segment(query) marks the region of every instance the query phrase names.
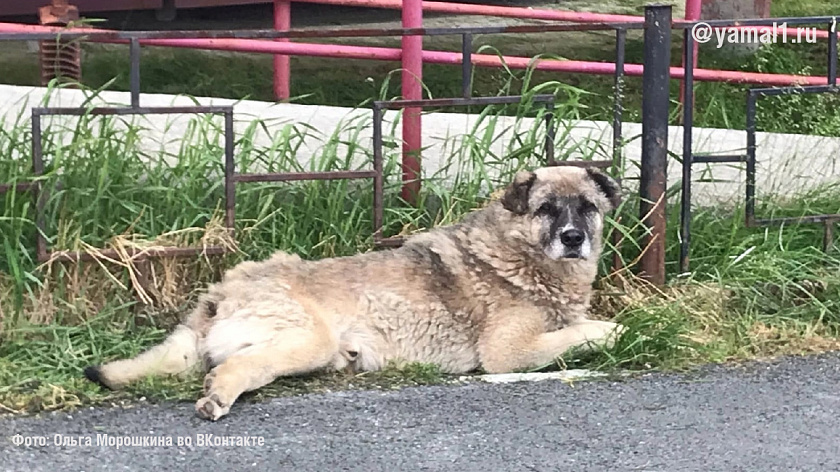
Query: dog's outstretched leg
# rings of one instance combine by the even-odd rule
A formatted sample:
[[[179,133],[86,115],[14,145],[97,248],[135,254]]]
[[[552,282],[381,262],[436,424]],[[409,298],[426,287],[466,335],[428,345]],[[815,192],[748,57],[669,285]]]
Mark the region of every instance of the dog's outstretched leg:
[[[231,356],[210,371],[204,379],[204,397],[198,400],[195,406],[197,414],[203,418],[215,421],[228,413],[233,403],[242,393],[260,388],[281,376],[300,374],[318,370],[332,364],[336,356],[340,355],[338,342],[332,337],[325,326],[313,330],[295,329],[282,330],[272,342],[245,348]]]
[[[591,320],[582,320],[556,331],[540,332],[539,328],[542,322],[539,316],[523,315],[518,319],[522,321],[515,326],[504,325],[486,334],[480,342],[480,352],[482,367],[489,373],[507,373],[529,369],[547,365],[570,349],[578,347],[589,347],[596,345],[611,347],[623,330],[622,326],[611,322]]]

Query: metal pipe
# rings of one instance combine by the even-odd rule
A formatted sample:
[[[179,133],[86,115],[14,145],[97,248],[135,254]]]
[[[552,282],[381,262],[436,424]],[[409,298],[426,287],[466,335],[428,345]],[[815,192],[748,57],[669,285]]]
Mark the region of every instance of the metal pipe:
[[[829,219],[824,222],[823,247],[823,252],[828,252],[833,245],[834,237],[834,226],[839,220],[833,219]]]
[[[290,29],[286,31],[270,29],[157,30],[135,31],[124,31],[104,29],[59,27],[0,22],[0,40],[53,40],[60,36],[65,39],[84,39],[88,41],[99,42],[127,41],[133,38],[144,40],[153,39],[282,39],[376,37],[392,37],[418,35],[427,36],[499,34],[596,31],[610,31],[618,28],[643,30],[643,23],[559,23],[528,25],[512,25],[404,28],[400,27],[386,28],[348,28]]]
[[[554,114],[554,103],[550,102],[545,105],[546,112],[544,119],[545,120],[546,134],[544,149],[547,164],[552,165],[556,163],[555,154],[555,139]]]
[[[692,155],[692,163],[741,163],[746,162],[746,155]]]
[[[691,22],[699,20],[701,16],[702,6],[702,0],[685,0],[685,19],[687,22]],[[680,103],[684,105],[686,96],[684,92],[685,86],[685,80],[680,82],[680,91],[679,95]],[[698,51],[695,47],[690,61],[695,69],[698,65]],[[691,37],[691,31],[687,29],[683,31],[683,44],[684,52],[687,45],[688,38]],[[685,68],[687,61],[686,57],[684,54],[682,65]],[[691,97],[693,103],[694,98],[694,94],[692,92]]]
[[[616,55],[616,65],[614,75],[614,93],[613,116],[613,158],[614,164],[620,166],[621,164],[623,101],[623,91],[625,68],[626,34],[626,30],[619,28],[616,32],[616,43],[615,47]]]
[[[46,227],[46,223],[44,212],[47,197],[47,193],[43,187],[42,182],[38,181],[35,188],[34,197],[36,201],[36,254],[39,261],[43,261],[47,251],[47,245],[45,237]],[[36,176],[41,176],[44,172],[41,117],[33,109],[31,116],[31,145],[32,151],[33,173]]]
[[[399,61],[401,50],[389,48],[348,46],[298,43],[276,44],[255,40],[228,40],[245,45],[229,44],[223,40],[207,40],[213,42],[207,45],[182,43],[183,44],[161,44],[165,46],[186,47],[208,49],[271,53],[280,49],[290,55],[300,55],[345,58]],[[509,67],[515,69],[525,69],[532,67],[538,70],[574,73],[585,73],[599,75],[614,75],[616,64],[607,62],[543,60],[534,64],[533,58],[523,57],[473,54],[472,58],[474,66],[483,67]],[[694,75],[695,80],[706,81],[719,81],[774,86],[781,86],[794,84],[805,85],[819,85],[825,83],[825,77],[806,76],[697,69]],[[423,62],[428,63],[461,65],[461,54],[447,51],[422,51]],[[643,76],[643,66],[639,64],[625,64],[625,73],[629,76]],[[684,76],[682,67],[671,67],[670,72],[672,78],[678,79]],[[202,40],[170,40],[180,42]]]
[[[750,90],[747,95],[746,116],[747,154],[745,194],[745,226],[750,227],[755,226],[755,190],[756,156],[756,122],[757,94]]]
[[[693,159],[692,143],[693,139],[693,120],[694,102],[693,63],[692,58],[694,54],[695,46],[694,40],[690,34],[685,36],[683,62],[685,66],[685,73],[683,95],[683,136],[681,214],[680,271],[684,273],[689,271],[689,265],[691,208],[691,178]]]
[[[374,167],[373,190],[373,205],[374,209],[373,222],[373,238],[376,243],[382,238],[384,207],[384,185],[383,152],[382,124],[383,116],[382,109],[374,103],[373,110],[373,163]]]
[[[215,114],[232,113],[233,106],[175,106],[171,107],[96,107],[92,108],[72,107],[67,108],[63,107],[38,107],[32,108],[32,113],[33,117],[40,116],[53,116],[57,115],[80,116],[88,115],[111,116],[140,115],[138,114],[191,114],[195,113],[210,114]]]
[[[374,177],[374,171],[370,170],[358,170],[356,171],[327,171],[305,172],[264,173],[253,173],[237,174],[233,177],[236,182],[245,182],[249,183],[258,182],[281,182],[311,180],[348,180]]]
[[[130,83],[131,105],[132,108],[136,108],[140,107],[140,47],[139,40],[133,38],[130,43]]]
[[[37,25],[13,23],[0,23],[0,40],[21,40],[56,39],[55,34],[62,34],[63,39],[73,39],[83,36],[88,40],[98,42],[110,42],[114,40],[127,40],[135,37],[141,39],[229,38],[250,39],[359,37],[373,37],[415,35],[429,36],[471,34],[537,33],[541,32],[613,30],[617,28],[642,29],[643,22],[599,22],[496,26],[484,27],[380,28],[332,28],[279,31],[272,29],[129,31],[87,28],[46,27],[42,30],[37,30]],[[793,28],[780,28],[777,24],[784,23],[798,25],[832,22],[835,17],[812,17],[780,18],[747,20],[721,20],[704,22],[714,29],[724,28],[760,34],[764,32],[797,36],[797,30]],[[691,29],[695,23],[676,19],[671,26],[676,29]],[[829,31],[816,30],[816,38],[825,39],[831,36]],[[25,37],[30,32],[36,36]],[[16,28],[24,27],[14,33]]]
[[[823,223],[827,221],[833,220],[835,221],[840,220],[840,214],[820,214],[797,217],[787,217],[763,219],[754,219],[753,226],[770,226],[796,224],[808,224]]]
[[[702,8],[702,0],[685,0],[685,13],[684,17],[687,22],[690,22],[698,20],[701,18]]]
[[[646,66],[643,77],[642,120],[642,150],[640,174],[640,213],[643,225],[649,231],[641,237],[644,250],[640,262],[641,275],[655,285],[664,285],[665,281],[666,192],[667,182],[669,91],[669,73],[671,34],[671,5],[647,5],[645,9],[646,26],[644,36],[644,62]]]
[[[829,37],[828,48],[827,80],[829,85],[837,85],[837,74],[838,52],[838,40],[837,35],[832,35]],[[830,26],[831,29],[836,29],[836,23],[832,22]]]
[[[224,112],[224,132],[225,146],[224,150],[225,174],[225,206],[226,210],[225,219],[226,228],[230,231],[231,236],[235,236],[235,186],[236,182],[235,177],[235,161],[234,150],[235,142],[233,109]]]
[[[290,78],[291,74],[290,65],[290,56],[278,54],[273,57],[274,84],[274,94],[277,101],[290,99]],[[291,0],[274,0],[274,29],[278,31],[288,31],[291,27]],[[277,39],[278,42],[288,42],[288,39]]]
[[[418,107],[404,108],[402,119],[402,166],[403,186],[401,195],[404,200],[413,205],[419,195],[421,174],[420,155],[422,144],[422,109]],[[422,100],[423,36],[403,36],[401,42],[402,52],[401,56],[402,68],[401,74],[402,82],[402,95],[405,100]],[[417,28],[422,27],[423,8],[421,0],[402,0],[402,27],[407,28]]]
[[[389,109],[396,110],[411,107],[424,107],[428,108],[433,107],[460,106],[478,106],[508,104],[516,104],[521,103],[523,99],[521,95],[509,95],[505,96],[493,96],[462,98],[445,98],[414,100],[402,100],[376,101],[376,105],[384,109]],[[550,94],[541,94],[530,97],[530,101],[534,103],[552,103],[556,97]]]
[[[613,137],[613,151],[611,165],[614,177],[621,177],[624,168],[623,163],[623,132],[622,128],[623,116],[623,103],[626,45],[626,29],[620,27],[616,32],[615,50],[616,54],[616,64],[614,80]],[[612,271],[618,271],[624,266],[620,252],[620,248],[623,238],[621,232],[615,227],[612,232],[611,241],[613,246]]]
[[[464,98],[468,98],[472,95],[471,91],[472,85],[472,34],[467,33],[462,35],[462,58],[461,62],[462,66],[462,95]]]

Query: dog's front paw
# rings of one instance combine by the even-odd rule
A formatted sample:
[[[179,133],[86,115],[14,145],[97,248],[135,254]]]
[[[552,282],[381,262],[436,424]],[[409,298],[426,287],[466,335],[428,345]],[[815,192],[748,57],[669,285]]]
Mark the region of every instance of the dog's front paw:
[[[201,398],[196,403],[195,408],[198,416],[204,419],[215,421],[227,414],[230,410],[230,406],[222,403],[217,395],[213,394],[208,397]]]
[[[586,344],[591,345],[601,346],[608,349],[615,345],[616,341],[627,328],[617,323],[604,321],[588,320],[587,321],[575,326],[579,331]]]

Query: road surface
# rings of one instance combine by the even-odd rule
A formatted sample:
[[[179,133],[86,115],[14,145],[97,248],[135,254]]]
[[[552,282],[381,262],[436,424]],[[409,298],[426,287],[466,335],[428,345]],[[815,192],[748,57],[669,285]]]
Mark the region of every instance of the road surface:
[[[59,413],[36,417],[0,418],[0,471],[154,471],[177,470],[218,471],[251,470],[315,471],[561,471],[823,471],[840,470],[840,355],[830,354],[733,367],[710,367],[689,375],[651,375],[620,381],[589,381],[569,385],[559,381],[422,387],[390,392],[341,392],[238,404],[230,416],[214,424],[194,418],[191,403],[140,405],[131,409],[89,408],[69,414]],[[141,441],[145,435],[149,444],[117,447],[120,440]],[[23,438],[32,443],[44,438],[45,446],[14,445]]]

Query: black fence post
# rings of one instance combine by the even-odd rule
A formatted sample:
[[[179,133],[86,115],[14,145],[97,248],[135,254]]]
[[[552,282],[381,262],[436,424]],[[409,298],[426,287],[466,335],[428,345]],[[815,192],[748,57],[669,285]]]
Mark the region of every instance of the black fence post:
[[[685,29],[684,50],[684,57],[683,61],[684,67],[683,108],[683,148],[681,213],[680,211],[681,223],[680,233],[681,237],[680,254],[680,273],[689,272],[690,242],[691,204],[693,150],[693,123],[694,101],[694,82],[693,78],[694,72],[693,58],[696,45],[690,32]]]
[[[643,254],[640,261],[640,271],[642,276],[654,284],[662,286],[665,282],[666,190],[667,186],[668,132],[671,32],[672,11],[670,5],[653,4],[645,6],[644,58],[642,112],[642,149],[640,179],[640,213],[643,225],[648,230],[642,239]]]

